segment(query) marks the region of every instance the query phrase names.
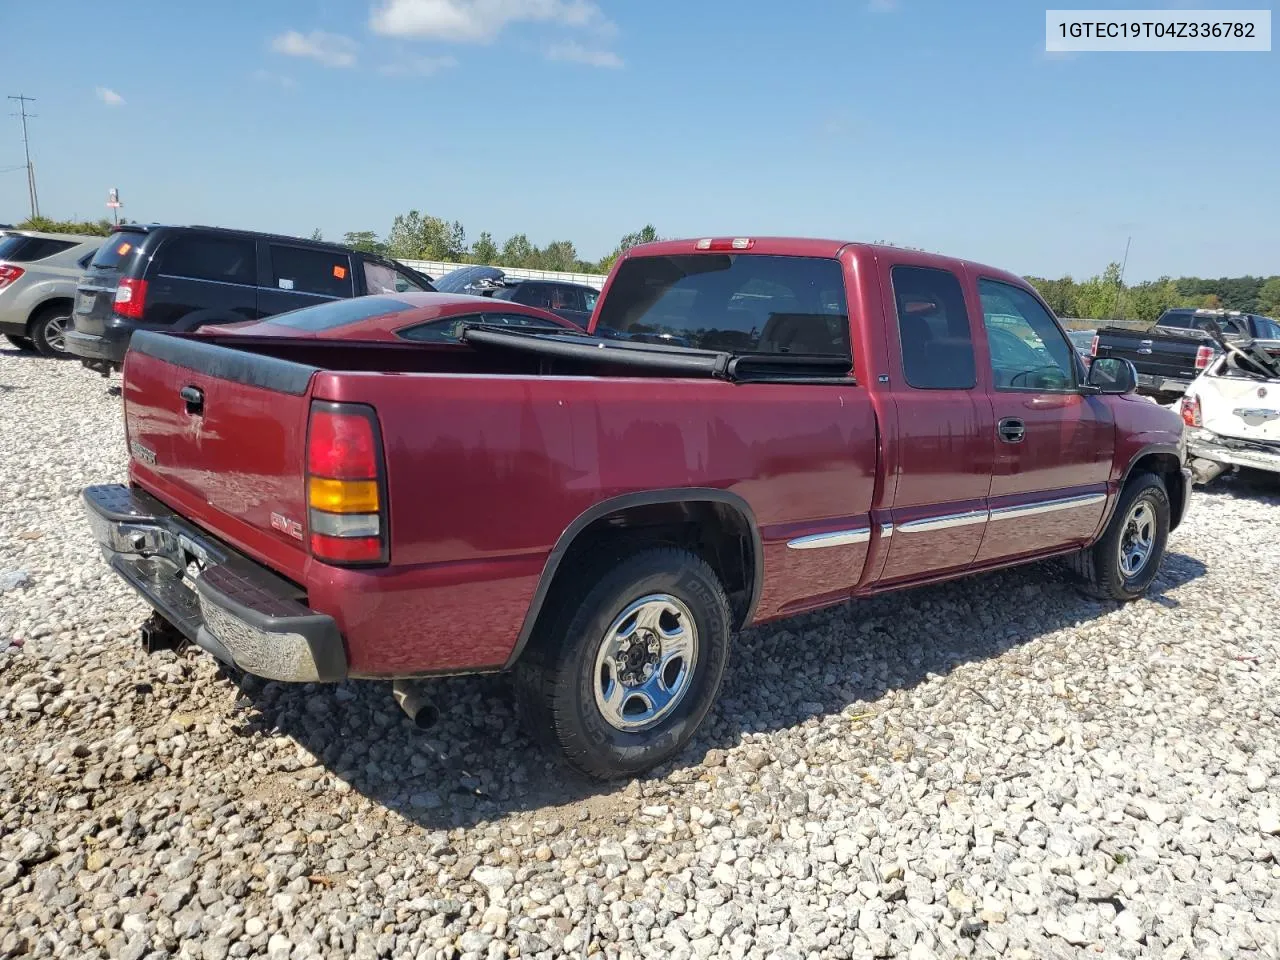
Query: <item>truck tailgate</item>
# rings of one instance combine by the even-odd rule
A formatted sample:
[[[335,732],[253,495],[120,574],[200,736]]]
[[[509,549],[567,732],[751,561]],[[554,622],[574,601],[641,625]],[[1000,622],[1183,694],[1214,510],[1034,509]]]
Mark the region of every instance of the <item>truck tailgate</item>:
[[[306,516],[305,451],[310,382],[317,368],[188,339],[140,331],[133,339],[124,370],[123,394],[130,455],[130,477],[134,482],[215,535],[294,580],[300,580],[308,557],[305,545]]]

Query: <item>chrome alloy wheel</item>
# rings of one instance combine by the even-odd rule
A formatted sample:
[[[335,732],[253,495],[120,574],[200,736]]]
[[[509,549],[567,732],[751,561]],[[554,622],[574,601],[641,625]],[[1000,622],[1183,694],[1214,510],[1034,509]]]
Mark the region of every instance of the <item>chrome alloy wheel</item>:
[[[1156,529],[1156,517],[1151,504],[1145,500],[1138,500],[1131,509],[1125,521],[1119,544],[1119,566],[1124,577],[1131,578],[1142,572],[1153,553]]]
[[[44,340],[50,348],[59,353],[66,353],[65,337],[66,331],[71,322],[71,317],[62,315],[49,317],[44,323],[42,332]]]
[[[638,732],[658,724],[674,711],[691,686],[698,658],[698,632],[692,613],[682,601],[668,594],[652,594],[632,602],[613,621],[605,635],[596,658],[593,686],[596,704],[605,720],[616,729],[626,732]]]

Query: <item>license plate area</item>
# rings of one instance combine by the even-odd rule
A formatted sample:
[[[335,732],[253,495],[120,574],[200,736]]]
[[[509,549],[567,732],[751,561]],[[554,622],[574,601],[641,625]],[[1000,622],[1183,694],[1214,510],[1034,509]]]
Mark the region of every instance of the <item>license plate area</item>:
[[[78,292],[76,299],[75,312],[82,314],[90,314],[92,311],[96,302],[96,294],[89,292]]]

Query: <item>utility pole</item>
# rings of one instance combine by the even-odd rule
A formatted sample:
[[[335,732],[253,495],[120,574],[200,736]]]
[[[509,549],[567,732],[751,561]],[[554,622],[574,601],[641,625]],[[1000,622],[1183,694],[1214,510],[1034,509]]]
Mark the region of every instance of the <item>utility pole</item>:
[[[25,103],[30,102],[35,102],[35,98],[31,98],[24,95],[11,96],[7,98],[19,102],[20,106],[20,113],[14,116],[21,116],[24,149],[28,176],[29,197],[32,220],[39,216],[38,198],[36,188],[34,169],[30,156],[27,123],[27,118],[35,118],[37,115],[27,113]]]
[[[1115,304],[1113,311],[1113,320],[1117,319],[1122,305],[1121,300],[1124,289],[1124,274],[1127,266],[1127,262],[1132,238],[1131,236],[1127,238],[1125,251],[1120,270],[1119,279]]]

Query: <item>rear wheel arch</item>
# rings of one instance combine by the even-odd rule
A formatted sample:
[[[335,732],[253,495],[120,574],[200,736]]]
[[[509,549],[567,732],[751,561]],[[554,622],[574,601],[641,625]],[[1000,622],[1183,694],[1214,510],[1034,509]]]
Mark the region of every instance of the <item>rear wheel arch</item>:
[[[602,501],[582,513],[565,529],[548,557],[514,647],[504,667],[511,668],[523,654],[539,622],[559,601],[558,594],[574,571],[593,558],[612,555],[614,559],[656,544],[689,548],[709,564],[729,596],[735,629],[750,624],[763,587],[763,545],[753,510],[741,496],[715,488],[680,488],[628,494]]]
[[[29,314],[26,327],[28,336],[39,353],[44,356],[58,356],[66,351],[61,345],[61,332],[46,329],[53,320],[58,319],[65,321],[59,325],[63,333],[73,322],[74,299],[65,297],[53,297],[43,301],[33,308]],[[54,336],[56,340],[50,340],[50,333]]]
[[[28,315],[26,328],[30,331],[34,322],[40,317],[57,310],[66,310],[66,315],[71,316],[74,306],[74,299],[70,297],[63,297],[59,296],[43,300],[32,308]]]

